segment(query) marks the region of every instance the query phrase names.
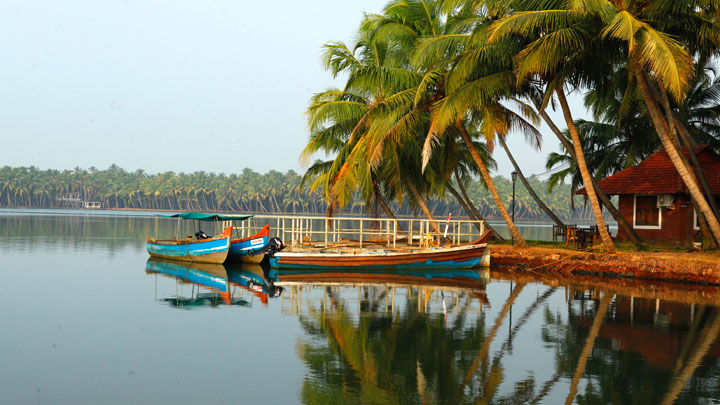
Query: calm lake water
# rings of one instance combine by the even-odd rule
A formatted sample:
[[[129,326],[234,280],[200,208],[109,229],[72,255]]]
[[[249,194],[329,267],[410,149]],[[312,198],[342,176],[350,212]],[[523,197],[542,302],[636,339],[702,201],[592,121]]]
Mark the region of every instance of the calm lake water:
[[[406,274],[373,274],[361,282],[339,275],[264,272],[260,267],[189,265],[148,260],[144,237],[155,234],[156,220],[143,215],[74,211],[30,211],[0,210],[0,305],[0,402],[11,404],[38,403],[313,403],[549,403],[616,404],[641,403],[720,403],[720,291],[717,287],[635,282],[617,279],[556,279],[530,272],[473,271],[414,276]],[[175,223],[159,222],[158,233],[174,233]]]

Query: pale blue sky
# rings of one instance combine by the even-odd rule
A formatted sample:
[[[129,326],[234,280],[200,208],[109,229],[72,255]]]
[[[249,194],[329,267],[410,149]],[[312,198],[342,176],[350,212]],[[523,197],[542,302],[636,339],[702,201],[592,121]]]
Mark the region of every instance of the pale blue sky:
[[[272,3],[232,1],[94,0],[8,0],[0,3],[0,156],[0,165],[62,169],[93,166],[103,169],[114,163],[128,170],[143,169],[151,173],[170,170],[178,172],[205,171],[231,173],[250,167],[262,173],[271,169],[304,171],[297,159],[308,137],[304,114],[310,96],[334,84],[329,74],[321,68],[320,45],[331,40],[351,41],[364,12],[380,12],[386,0],[344,1],[333,0],[283,1]],[[544,153],[557,148],[557,142],[548,132],[542,155],[526,151],[519,135],[510,144],[518,150],[518,158],[527,174],[544,172]],[[502,175],[513,170],[499,148],[496,153]]]

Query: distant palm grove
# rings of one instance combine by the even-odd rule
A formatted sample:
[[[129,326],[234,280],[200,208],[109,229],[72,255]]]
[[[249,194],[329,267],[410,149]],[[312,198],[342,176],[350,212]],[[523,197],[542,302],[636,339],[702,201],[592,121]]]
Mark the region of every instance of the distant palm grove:
[[[29,207],[56,208],[72,207],[77,205],[58,197],[73,195],[84,201],[100,203],[101,208],[164,210],[185,210],[264,213],[294,213],[325,214],[326,206],[320,194],[300,190],[301,177],[293,171],[282,173],[275,171],[261,174],[246,168],[241,174],[185,173],[168,172],[156,174],[148,174],[141,170],[129,172],[114,165],[105,170],[75,168],[71,170],[43,170],[33,167],[12,168],[7,166],[0,168],[0,207],[16,208]],[[583,217],[589,214],[579,199],[577,210],[571,211],[570,187],[564,184],[559,191],[552,194],[543,193],[549,204],[563,217]],[[470,199],[475,202],[481,214],[489,218],[499,217],[486,190],[479,182],[470,182],[467,189]],[[536,206],[528,194],[518,186],[516,216],[525,219],[541,219],[545,216]],[[464,215],[463,207],[453,198],[436,198],[428,203],[438,215]],[[341,212],[349,214],[366,215],[373,210],[359,198]],[[511,203],[511,181],[498,176],[495,180],[500,188],[507,203]],[[393,209],[401,215],[413,215],[413,207],[393,205]],[[537,190],[546,190],[546,184],[533,177],[531,182]]]
[[[451,194],[469,215],[480,218],[463,189],[478,178],[491,196],[481,203],[495,206],[518,246],[526,246],[509,213],[506,187],[490,175],[496,153],[507,154],[524,189],[529,191],[534,205],[561,227],[563,214],[548,195],[527,180],[506,141],[507,136],[523,136],[530,148],[539,149],[543,140],[537,126],[543,121],[565,152],[548,156],[547,166],[558,171],[549,181],[555,187],[569,176],[572,190],[584,188],[606,252],[617,251],[605,225],[603,209],[610,213],[634,243],[643,242],[595,182],[636,163],[663,147],[688,190],[706,240],[711,246],[720,240],[719,214],[710,189],[705,182],[690,146],[707,143],[717,152],[720,146],[720,82],[714,65],[720,50],[720,4],[715,0],[391,0],[379,14],[365,14],[352,43],[334,41],[325,43],[322,58],[329,75],[344,80],[343,88],[331,88],[313,95],[307,110],[310,138],[302,156],[309,162],[318,151],[330,158],[313,162],[303,177],[303,185],[321,192],[329,213],[358,199],[380,206],[389,218],[394,214],[390,201],[417,207],[429,220],[434,218],[430,200]],[[567,100],[570,92],[584,97],[585,108],[594,115],[591,121],[575,120],[578,108]],[[554,122],[547,110],[562,111],[562,122]]]

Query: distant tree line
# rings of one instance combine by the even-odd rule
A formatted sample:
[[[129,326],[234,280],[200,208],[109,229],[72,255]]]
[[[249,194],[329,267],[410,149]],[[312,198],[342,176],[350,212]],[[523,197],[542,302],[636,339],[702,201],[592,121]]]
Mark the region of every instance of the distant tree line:
[[[327,204],[319,193],[300,188],[301,176],[291,170],[284,173],[272,170],[262,175],[246,167],[240,174],[218,174],[205,172],[183,173],[168,172],[149,174],[142,170],[130,172],[114,165],[104,170],[75,168],[71,170],[44,170],[34,167],[0,167],[0,207],[11,208],[29,207],[48,208],[74,207],[74,203],[61,197],[73,196],[83,201],[100,203],[103,209],[181,210],[262,213],[326,214]],[[530,183],[548,205],[561,216],[567,218],[584,218],[591,214],[581,200],[577,200],[577,209],[573,211],[570,196],[570,186],[561,184],[551,193],[547,193],[547,183],[535,177],[529,177]],[[491,196],[479,180],[471,180],[465,185],[469,198],[485,218],[500,218]],[[516,185],[516,217],[522,219],[543,219],[544,215],[519,181]],[[465,216],[465,210],[451,194],[429,198],[428,207],[437,215]],[[377,207],[368,204],[356,195],[353,202],[335,214],[381,215]],[[496,185],[508,208],[512,210],[512,182],[507,178],[495,176]],[[391,203],[393,210],[401,215],[414,215],[418,210],[404,201]]]

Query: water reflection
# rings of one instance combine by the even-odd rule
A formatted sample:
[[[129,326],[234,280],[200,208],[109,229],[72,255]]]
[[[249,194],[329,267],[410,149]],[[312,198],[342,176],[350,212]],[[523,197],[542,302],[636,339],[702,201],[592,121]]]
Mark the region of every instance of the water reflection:
[[[307,284],[300,284],[302,275],[279,274],[279,282],[290,277],[299,285],[290,288],[289,308],[297,315],[306,335],[298,344],[297,351],[308,370],[301,393],[303,403],[369,403],[456,402],[457,384],[471,364],[471,359],[466,355],[485,342],[485,318],[481,310],[487,303],[485,280],[477,272],[448,272],[420,277],[395,273],[366,274],[360,281],[344,277],[342,281],[330,281],[331,275],[308,274]]]
[[[155,299],[178,308],[189,309],[206,306],[214,307],[222,305],[251,306],[252,301],[248,301],[242,294],[242,290],[249,292],[252,298],[257,297],[263,305],[267,306],[269,297],[279,297],[283,288],[275,286],[272,281],[267,278],[267,270],[263,270],[260,266],[248,264],[241,267],[218,264],[181,262],[154,258],[149,258],[146,264],[146,273],[150,275],[163,275],[174,279],[176,283],[176,294],[172,297],[157,297],[157,276],[156,280],[156,292]],[[189,296],[183,296],[180,291],[180,284],[188,284],[192,287]]]
[[[217,294],[225,304],[242,298],[232,292],[236,286],[266,297],[280,297],[280,312],[297,318],[303,331],[295,349],[306,370],[300,394],[303,403],[598,403],[685,403],[720,398],[719,368],[720,296],[718,288],[577,277],[551,277],[541,274],[462,271],[404,272],[269,271],[261,268],[200,268],[196,265],[178,264],[179,269],[164,262],[148,260],[147,273],[162,273]],[[172,301],[189,307],[215,298],[196,293],[189,301]],[[535,353],[549,361],[533,361],[527,353]]]
[[[298,353],[310,371],[302,389],[302,400],[307,403],[326,403],[334,398],[365,403],[403,403],[408,401],[426,403],[557,403],[604,403],[693,402],[701,398],[718,398],[718,370],[720,312],[716,306],[695,303],[718,299],[708,289],[694,290],[672,285],[632,283],[634,296],[620,295],[618,290],[587,285],[577,279],[560,291],[558,279],[552,279],[549,287],[521,306],[518,300],[528,284],[527,277],[502,276],[514,282],[493,320],[486,319],[485,303],[484,290],[449,288],[447,283],[396,286],[386,274],[383,286],[363,278],[356,281],[342,275],[342,281],[327,280],[338,276],[317,274],[289,275],[296,282],[289,306],[298,317],[308,337],[298,345]],[[525,363],[529,371],[523,379],[517,373],[508,375],[503,358],[513,354],[513,343],[549,348],[555,356],[554,372],[548,373],[549,364],[541,366]],[[531,320],[542,316],[540,339],[516,338]],[[552,310],[547,302],[552,297],[564,293],[567,315]],[[522,315],[512,321],[512,306],[524,308]],[[509,324],[509,331],[498,341],[503,323]],[[661,296],[668,296],[685,302],[665,300]]]

